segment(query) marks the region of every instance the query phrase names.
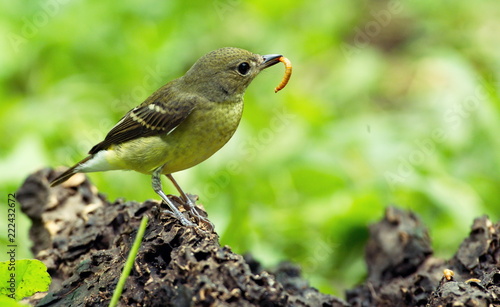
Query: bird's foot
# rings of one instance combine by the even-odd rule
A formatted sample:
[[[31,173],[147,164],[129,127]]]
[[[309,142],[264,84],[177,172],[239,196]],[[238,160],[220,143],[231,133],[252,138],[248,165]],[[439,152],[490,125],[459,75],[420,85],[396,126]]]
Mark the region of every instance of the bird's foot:
[[[183,225],[187,227],[195,227],[198,226],[194,223],[188,220],[181,212],[177,211],[178,212],[170,210],[166,209],[168,210],[163,210],[163,213],[174,217],[178,219],[181,223]]]
[[[195,195],[189,194],[185,194],[187,199],[183,199],[184,201],[183,205],[191,214],[197,221],[203,223],[201,224],[205,224],[207,228],[211,231],[213,231],[214,227],[213,223],[205,216],[201,214],[195,204],[198,197]]]
[[[176,208],[180,215],[176,215],[174,211],[170,210],[162,210],[163,213],[176,218],[185,226],[192,227],[198,226],[205,225],[203,228],[209,231],[213,231],[214,225],[210,222],[206,216],[202,215],[199,210],[201,210],[196,207],[195,203],[197,199],[196,195],[187,194],[187,201],[182,197],[177,196],[173,195],[168,195],[170,201]],[[178,208],[182,206],[185,211],[189,212],[189,215],[193,217],[196,223],[191,222]]]
[[[178,207],[183,204],[183,202],[181,198],[173,195],[165,195],[163,199],[162,204],[166,204],[168,208],[163,210],[162,209],[162,213],[173,217],[177,219],[181,222],[182,225],[189,227],[196,227],[197,225],[189,220],[181,211],[179,211]],[[169,202],[165,201],[165,197],[168,201]]]

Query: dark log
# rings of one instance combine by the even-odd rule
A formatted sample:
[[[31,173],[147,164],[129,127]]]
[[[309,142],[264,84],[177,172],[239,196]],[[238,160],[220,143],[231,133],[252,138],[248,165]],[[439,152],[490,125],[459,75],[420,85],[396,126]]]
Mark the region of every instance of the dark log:
[[[61,186],[49,189],[49,181],[57,175],[52,169],[44,169],[29,176],[16,194],[22,209],[33,220],[30,236],[34,243],[33,253],[46,264],[53,281],[48,293],[35,296],[25,301],[38,306],[108,306],[143,215],[148,214],[150,220],[132,272],[128,279],[120,302],[121,306],[364,306],[432,306],[500,306],[500,221],[494,224],[485,216],[475,219],[469,237],[465,239],[452,259],[446,260],[434,257],[427,229],[414,213],[391,207],[387,208],[385,216],[380,222],[370,226],[370,238],[366,247],[367,279],[365,283],[346,292],[347,302],[330,295],[320,293],[301,278],[299,266],[284,262],[273,270],[264,270],[258,262],[249,255],[243,256],[233,253],[229,247],[219,245],[217,234],[203,224],[200,228],[184,228],[176,219],[165,213],[159,201],[136,202],[120,200],[111,203],[82,175],[76,175]],[[179,198],[170,195],[171,200],[183,209]],[[444,269],[453,270],[453,275],[444,276]],[[197,208],[204,213],[203,207]]]
[[[159,201],[147,201],[143,203],[119,200],[111,203],[82,175],[75,176],[61,186],[50,188],[48,183],[57,175],[52,169],[44,169],[29,176],[16,194],[22,209],[34,221],[29,234],[34,243],[33,251],[37,258],[46,264],[53,281],[49,291],[41,300],[38,296],[27,302],[41,306],[108,306],[143,215],[147,214],[150,218],[146,232],[132,272],[128,279],[120,301],[121,306],[330,306],[334,307],[347,306],[345,302],[332,296],[320,293],[300,277],[300,268],[284,263],[274,272],[263,271],[255,260],[233,253],[229,246],[220,247],[217,233],[207,229],[183,227],[174,217],[164,213]],[[171,196],[172,202],[181,203],[177,197]]]

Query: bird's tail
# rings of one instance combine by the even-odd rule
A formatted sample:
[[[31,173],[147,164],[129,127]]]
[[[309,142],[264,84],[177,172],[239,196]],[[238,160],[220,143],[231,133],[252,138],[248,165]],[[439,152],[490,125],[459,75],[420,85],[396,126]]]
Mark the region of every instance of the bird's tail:
[[[50,182],[50,186],[53,187],[58,185],[64,182],[74,175],[75,174],[79,172],[79,170],[80,166],[92,158],[92,154],[79,162],[75,165],[67,170],[63,173]]]

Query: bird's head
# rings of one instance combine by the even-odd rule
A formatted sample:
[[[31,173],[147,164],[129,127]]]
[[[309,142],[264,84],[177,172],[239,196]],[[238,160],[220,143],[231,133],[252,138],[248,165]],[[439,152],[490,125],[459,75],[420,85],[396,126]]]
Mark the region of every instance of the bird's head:
[[[231,47],[225,47],[213,51],[205,55],[198,60],[181,79],[187,91],[202,95],[207,98],[214,101],[226,101],[236,97],[241,97],[248,86],[255,77],[263,70],[279,62],[281,55],[275,54],[262,56],[242,49]]]

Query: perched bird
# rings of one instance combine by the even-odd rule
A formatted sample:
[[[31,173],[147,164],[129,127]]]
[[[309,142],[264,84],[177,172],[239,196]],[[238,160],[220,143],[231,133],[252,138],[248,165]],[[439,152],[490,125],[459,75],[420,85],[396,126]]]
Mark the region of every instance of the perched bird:
[[[131,110],[112,128],[103,141],[94,146],[89,152],[88,156],[53,180],[51,186],[59,185],[76,173],[82,173],[115,170],[134,170],[141,173],[152,175],[152,187],[183,225],[190,227],[195,225],[180,212],[162,190],[161,183],[161,175],[165,174],[173,183],[191,212],[199,219],[204,219],[194,209],[194,205],[173,178],[171,174],[194,166],[207,159],[220,149],[233,135],[241,119],[243,108],[243,94],[250,83],[261,71],[281,61],[284,57],[275,54],[262,56],[239,48],[227,47],[212,51],[199,59],[183,76],[168,83],[156,91],[141,104]]]

